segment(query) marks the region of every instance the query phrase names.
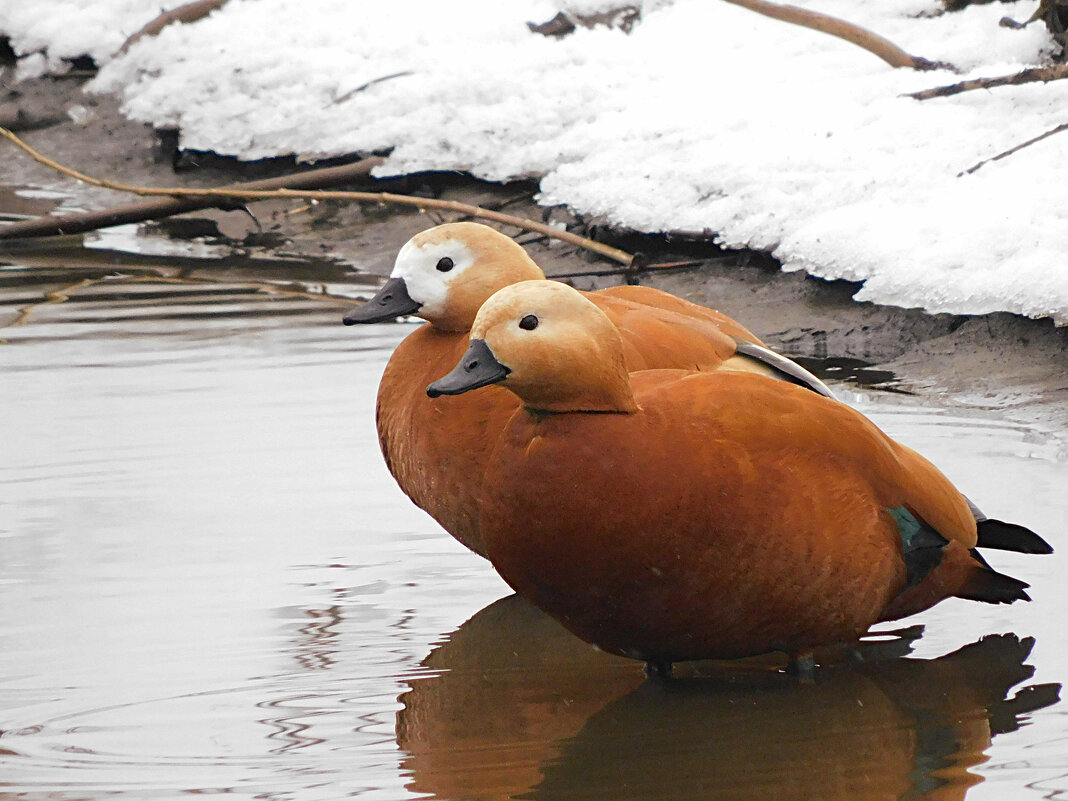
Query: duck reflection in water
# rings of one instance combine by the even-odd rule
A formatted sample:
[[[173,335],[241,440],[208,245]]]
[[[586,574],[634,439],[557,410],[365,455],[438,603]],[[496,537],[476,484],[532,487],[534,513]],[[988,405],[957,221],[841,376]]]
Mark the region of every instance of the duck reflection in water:
[[[397,718],[397,733],[412,791],[444,799],[734,799],[961,799],[982,778],[968,769],[983,762],[994,735],[1018,729],[1025,715],[1057,702],[1059,685],[1034,685],[1009,693],[1035,671],[1024,663],[1034,643],[1011,634],[990,636],[935,660],[903,658],[923,628],[918,626],[819,657],[822,666],[814,681],[804,682],[780,672],[781,664],[768,657],[729,663],[693,662],[673,681],[646,681],[635,662],[593,650],[517,596],[509,596],[478,612],[423,661],[435,675],[412,679]]]

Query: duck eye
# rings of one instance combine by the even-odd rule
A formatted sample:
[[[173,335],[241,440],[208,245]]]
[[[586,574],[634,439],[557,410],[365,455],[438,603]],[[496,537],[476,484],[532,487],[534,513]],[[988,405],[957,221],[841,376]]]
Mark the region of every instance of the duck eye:
[[[448,272],[454,267],[454,261],[449,257],[443,257],[437,262],[436,267],[437,270],[443,272]]]
[[[520,320],[519,325],[520,328],[527,331],[534,330],[539,324],[539,320],[536,316],[531,314],[532,315],[527,315]]]

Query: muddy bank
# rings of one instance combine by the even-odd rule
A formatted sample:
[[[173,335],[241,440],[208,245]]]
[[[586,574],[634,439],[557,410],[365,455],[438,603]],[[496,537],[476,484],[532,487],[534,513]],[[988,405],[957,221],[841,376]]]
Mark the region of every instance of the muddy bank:
[[[852,301],[858,285],[782,273],[768,256],[751,252],[721,252],[710,244],[631,235],[598,227],[596,220],[577,220],[562,209],[545,210],[534,204],[535,183],[492,185],[457,176],[432,174],[366,184],[356,188],[426,194],[501,209],[515,215],[539,218],[544,214],[631,251],[640,251],[653,263],[693,261],[697,264],[675,270],[641,271],[628,279],[655,286],[730,313],[784,353],[813,360],[809,365],[825,375],[920,394],[937,393],[956,406],[1002,410],[1008,417],[1038,424],[1057,435],[1068,425],[1068,329],[1007,314],[972,316],[937,315]],[[80,91],[86,75],[21,82],[0,98],[23,129],[20,133],[30,145],[60,162],[92,175],[135,184],[191,187],[220,185],[285,173],[296,166],[287,159],[248,163],[177,150],[174,132],[162,134],[122,118],[115,98],[85,95]],[[208,211],[149,226],[154,235],[211,242],[257,259],[308,258],[336,264],[338,273],[353,268],[380,275],[388,274],[397,248],[414,233],[447,218],[405,209],[292,201],[272,201],[252,205],[251,213]],[[47,188],[62,197],[27,208],[2,210],[34,215],[61,201],[65,210],[102,208],[130,201],[127,195],[78,184],[42,166],[5,144],[3,182],[8,187]],[[550,275],[565,275],[614,269],[614,265],[593,259],[569,246],[525,233],[518,237]],[[583,288],[625,280],[619,276],[574,276],[573,283]],[[25,257],[37,246],[17,248]]]

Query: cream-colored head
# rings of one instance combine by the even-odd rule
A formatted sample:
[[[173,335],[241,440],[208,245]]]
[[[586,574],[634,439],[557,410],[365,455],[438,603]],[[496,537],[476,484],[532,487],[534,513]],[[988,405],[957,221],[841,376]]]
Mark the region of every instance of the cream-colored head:
[[[627,373],[620,334],[605,314],[577,291],[560,283],[536,279],[512,285],[496,292],[479,310],[471,330],[471,348],[453,373],[430,387],[431,394],[455,393],[496,381],[515,393],[529,409],[553,412],[631,412],[636,410]]]
[[[414,313],[441,329],[453,331],[468,331],[480,306],[498,289],[521,281],[544,278],[544,274],[517,242],[487,226],[470,222],[460,222],[441,225],[415,235],[399,251],[391,277],[403,280],[408,296],[420,306]]]

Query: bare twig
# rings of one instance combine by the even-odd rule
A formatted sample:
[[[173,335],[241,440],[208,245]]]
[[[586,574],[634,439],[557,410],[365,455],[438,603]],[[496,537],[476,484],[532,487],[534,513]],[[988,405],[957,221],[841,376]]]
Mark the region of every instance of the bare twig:
[[[895,68],[904,67],[923,70],[940,68],[955,69],[952,65],[942,62],[934,62],[921,57],[913,56],[888,40],[864,28],[834,17],[794,6],[756,0],[724,0],[730,3],[776,19],[820,31],[853,43],[869,51]]]
[[[950,96],[967,91],[1036,82],[1046,82],[1068,78],[1068,64],[1059,64],[1047,67],[1028,68],[1014,74],[990,78],[980,78],[963,81],[958,83],[907,94],[905,96],[920,100],[925,100]]]
[[[367,203],[404,205],[426,210],[433,209],[454,212],[527,230],[536,231],[594,252],[625,265],[633,263],[633,256],[621,250],[546,224],[461,202],[404,195],[384,192],[332,191],[320,190],[306,191],[287,188],[265,189],[252,188],[247,184],[242,187],[193,189],[176,187],[166,188],[144,187],[97,179],[63,166],[34,150],[9,131],[0,127],[0,136],[7,138],[38,161],[65,175],[95,186],[147,196],[163,196],[175,204],[179,198],[193,199],[200,204],[197,209],[216,205],[222,200],[254,200],[286,198],[351,201]],[[67,233],[75,233],[71,224],[83,221],[86,214],[21,222],[0,227],[0,239]],[[308,178],[312,171],[273,180],[285,183]],[[96,220],[96,224],[79,230],[90,230],[118,223]],[[168,216],[178,211],[164,211],[146,219]],[[108,212],[91,214],[108,216]],[[371,160],[358,163],[364,165]]]
[[[1027,20],[1020,22],[1008,16],[1002,18],[999,24],[1004,27],[1018,30],[1026,27],[1035,21],[1043,20],[1052,35],[1063,34],[1064,30],[1058,14],[1059,7],[1064,4],[1055,0],[1041,0],[1037,8]]]
[[[116,56],[124,54],[137,41],[142,38],[157,35],[167,26],[175,22],[187,23],[197,21],[226,4],[229,0],[196,0],[177,7],[171,10],[163,12],[128,38],[117,52]]]
[[[165,196],[97,211],[57,216],[47,216],[0,226],[0,240],[46,236],[75,234],[112,226],[146,221],[225,204],[212,197],[186,196],[182,197]],[[308,171],[292,175],[252,182],[238,184],[233,188],[270,190],[285,187],[296,189],[343,185],[367,176],[374,167],[382,163],[382,159],[375,157],[347,165]],[[0,136],[4,136],[29,153],[39,162],[75,179],[98,186],[130,192],[138,188],[96,179],[69,169],[38,153],[1,127]]]
[[[958,178],[968,174],[972,174],[988,163],[1002,159],[1015,153],[1025,148],[1060,132],[1068,130],[1068,123],[1064,123],[1042,134],[1013,147],[990,158],[982,160],[971,167],[957,174]]]
[[[398,78],[413,75],[413,71],[402,71],[372,79],[362,84],[349,91],[332,101],[333,105],[340,104],[348,100],[353,96],[376,84]]]

